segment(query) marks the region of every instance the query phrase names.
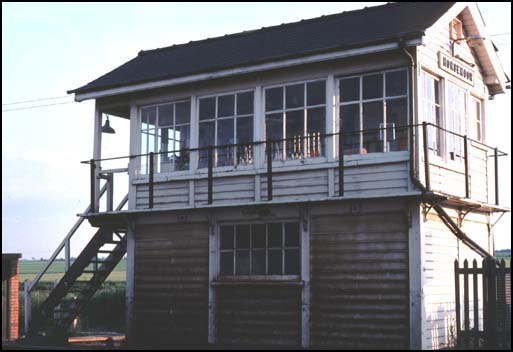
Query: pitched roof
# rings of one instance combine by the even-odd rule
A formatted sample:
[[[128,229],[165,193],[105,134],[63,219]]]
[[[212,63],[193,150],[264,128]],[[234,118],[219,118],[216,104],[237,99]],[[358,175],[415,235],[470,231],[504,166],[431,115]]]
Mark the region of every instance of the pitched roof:
[[[196,41],[168,47],[139,52],[138,56],[86,85],[67,92],[79,94],[134,84],[172,78],[230,68],[250,65],[301,56],[369,45],[401,38],[418,37],[452,6],[455,2],[442,2],[424,3],[394,3],[347,12],[286,24]]]

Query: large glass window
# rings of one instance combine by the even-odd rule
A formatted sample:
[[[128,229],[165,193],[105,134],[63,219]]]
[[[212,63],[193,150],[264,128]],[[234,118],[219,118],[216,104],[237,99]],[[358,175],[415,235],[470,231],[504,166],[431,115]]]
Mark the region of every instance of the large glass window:
[[[422,90],[422,112],[425,121],[437,126],[441,126],[440,86],[440,81],[436,78],[424,72],[422,74],[421,88]],[[429,125],[428,130],[428,147],[431,153],[441,156],[441,150],[440,129]]]
[[[339,79],[340,117],[340,124],[343,135],[344,154],[360,154],[407,150],[408,135],[407,120],[408,112],[407,105],[408,101],[407,88],[407,73],[405,69],[395,70]]]
[[[447,151],[449,160],[453,160],[461,162],[463,159],[463,140],[459,135],[464,134],[462,126],[465,120],[466,112],[466,92],[455,85],[449,82],[446,87],[447,91],[446,98],[447,98],[446,109],[446,129],[457,134],[449,133],[446,133],[447,147]]]
[[[227,166],[252,164],[253,160],[253,154],[251,142],[253,141],[253,91],[228,94],[209,97],[199,99],[199,147],[216,146],[213,157],[214,166]],[[199,168],[207,167],[208,163],[208,150],[201,150],[199,154]],[[238,146],[225,146],[236,144]]]
[[[273,140],[273,160],[310,158],[324,155],[324,142],[326,111],[326,81],[320,80],[265,89],[266,137]]]
[[[220,259],[220,276],[261,275],[300,275],[300,231],[298,222],[278,222],[276,223],[228,225],[220,227],[220,239],[219,243]]]
[[[187,170],[189,167],[189,154],[187,150],[190,146],[190,101],[184,101],[141,108],[141,154],[147,154],[151,152],[160,153],[155,155],[154,172],[167,172],[181,170]],[[141,162],[141,173],[146,174],[149,169],[149,157],[143,156]]]

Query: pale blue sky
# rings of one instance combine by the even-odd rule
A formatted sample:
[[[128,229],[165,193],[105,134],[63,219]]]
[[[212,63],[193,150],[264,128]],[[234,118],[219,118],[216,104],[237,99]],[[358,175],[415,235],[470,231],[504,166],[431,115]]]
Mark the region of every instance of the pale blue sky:
[[[140,50],[160,47],[304,19],[375,5],[381,3],[315,3],[125,3],[50,3],[2,3],[2,104],[33,99],[63,96],[67,90],[81,86],[133,58]],[[2,252],[21,252],[24,258],[49,256],[76,220],[76,215],[85,209],[89,200],[89,168],[79,162],[91,158],[93,137],[93,101],[23,110],[2,112]],[[500,56],[506,72],[511,76],[511,3],[478,3],[488,27],[489,34],[510,33],[492,37],[500,50]],[[511,148],[511,98],[509,92],[488,103],[488,142],[508,152]],[[104,138],[103,156],[128,155],[128,125],[114,118],[111,123],[118,133]],[[501,197],[509,206],[511,190],[510,157],[501,164]],[[509,214],[499,222],[500,230],[496,238],[496,248],[510,248],[511,221]],[[76,255],[89,235],[86,228],[72,245],[72,255]],[[116,182],[118,200],[126,190],[126,183]],[[2,110],[33,106],[38,102],[16,105],[2,106]],[[46,104],[71,101],[71,97],[39,103]]]

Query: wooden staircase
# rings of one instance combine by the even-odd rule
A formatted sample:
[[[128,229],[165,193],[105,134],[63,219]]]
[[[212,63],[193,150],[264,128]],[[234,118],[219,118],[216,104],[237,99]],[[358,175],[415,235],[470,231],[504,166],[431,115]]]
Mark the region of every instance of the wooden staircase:
[[[118,229],[101,227],[73,263],[32,318],[29,328],[29,336],[34,337],[45,337],[58,342],[68,337],[68,330],[74,320],[124,256],[126,252],[126,229]],[[105,250],[106,246],[111,248]]]

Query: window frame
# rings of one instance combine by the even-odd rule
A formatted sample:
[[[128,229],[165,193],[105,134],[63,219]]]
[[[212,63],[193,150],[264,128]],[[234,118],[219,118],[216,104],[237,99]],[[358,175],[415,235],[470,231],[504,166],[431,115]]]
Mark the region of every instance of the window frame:
[[[262,86],[262,95],[261,104],[263,123],[263,129],[262,134],[265,140],[267,140],[267,114],[282,114],[282,139],[286,139],[286,113],[290,112],[303,110],[303,131],[308,131],[308,119],[307,110],[325,107],[324,120],[324,130],[320,136],[327,134],[327,128],[326,117],[328,114],[327,94],[329,90],[327,84],[329,83],[328,76],[321,76],[321,77],[299,80],[295,80]],[[273,158],[273,165],[276,164],[286,166],[295,165],[326,163],[327,159],[327,150],[325,138],[321,138],[321,146],[323,146],[323,155],[313,157],[309,157],[294,159],[290,159],[286,157],[286,146],[281,147],[283,156],[277,159]],[[303,84],[304,90],[303,97],[304,101],[302,107],[290,108],[286,108],[286,87],[298,85]],[[323,104],[309,105],[307,99],[308,94],[307,83],[324,81],[325,95],[325,100]],[[266,111],[266,96],[268,90],[275,88],[283,88],[282,101],[282,109]],[[303,146],[303,154],[305,151],[305,146]]]
[[[198,147],[199,149],[200,141],[200,127],[202,122],[214,122],[214,140],[213,149],[214,153],[213,169],[219,172],[231,170],[235,169],[240,170],[250,170],[255,168],[255,147],[252,151],[252,163],[246,165],[234,163],[234,165],[228,165],[218,166],[218,151],[217,147],[218,137],[218,121],[233,119],[234,135],[234,140],[237,141],[237,119],[251,116],[253,121],[251,142],[255,143],[255,128],[256,108],[254,98],[255,100],[255,88],[248,89],[244,89],[231,91],[227,91],[216,93],[196,96],[196,119],[197,125]],[[234,95],[234,116],[224,116],[218,119],[218,105],[219,97],[226,96],[229,95]],[[237,95],[243,93],[250,93],[253,95],[253,109],[251,114],[237,114]],[[200,120],[200,100],[209,98],[215,98],[215,117],[212,119]],[[197,170],[206,170],[206,167],[200,167],[200,156],[198,152],[198,159]]]
[[[336,119],[336,124],[338,129],[336,133],[340,132],[341,126],[341,107],[358,104],[359,110],[359,130],[363,130],[363,103],[382,102],[383,124],[385,127],[387,123],[387,100],[402,99],[406,99],[406,125],[409,125],[411,120],[409,104],[411,92],[409,75],[410,77],[410,73],[407,67],[402,66],[394,68],[362,72],[350,75],[337,75],[335,78],[336,82],[335,89],[336,100],[335,102],[337,110]],[[386,74],[390,72],[397,72],[399,71],[405,71],[406,75],[406,91],[405,95],[386,96]],[[363,77],[376,75],[377,74],[382,74],[383,94],[381,98],[377,98],[363,99]],[[343,102],[341,102],[340,95],[340,84],[343,79],[359,78],[359,99]],[[363,132],[359,132],[360,153],[345,154],[345,157],[349,157],[360,156],[369,154],[374,155],[389,153],[400,153],[409,152],[409,144],[410,132],[407,133],[407,148],[404,150],[388,151],[386,147],[387,137],[387,130],[383,129],[383,151],[380,152],[362,153],[364,146],[364,139]]]
[[[161,171],[162,163],[161,159],[164,154],[157,154],[160,147],[159,142],[159,135],[158,131],[159,127],[158,120],[158,116],[159,106],[169,105],[173,105],[173,131],[177,127],[188,125],[189,127],[189,149],[191,148],[192,138],[192,129],[193,119],[192,112],[190,108],[191,98],[186,98],[143,105],[138,106],[139,124],[140,127],[138,137],[141,138],[140,148],[141,158],[138,168],[140,176],[149,176],[149,156],[145,157],[144,155],[149,153],[149,131],[152,129],[143,129],[143,109],[154,108],[156,112],[155,119],[155,138],[154,147],[156,158],[154,165],[154,173],[160,175],[172,174],[175,175],[184,175],[188,174],[191,167],[191,160],[189,154],[189,168],[182,170],[174,170],[175,160],[173,163],[173,171]],[[176,124],[175,113],[176,115],[176,105],[182,103],[189,103],[189,122],[187,123]],[[142,139],[142,134],[146,134],[146,151],[142,150],[143,146]],[[146,164],[145,168],[146,172],[142,172],[144,162]]]
[[[463,136],[468,135],[469,115],[469,101],[471,94],[468,88],[460,83],[453,80],[448,77],[444,78],[444,94],[443,98],[444,108],[444,128],[449,131],[456,133]],[[444,132],[445,136],[444,141],[445,147],[443,160],[454,169],[459,170],[463,170],[464,162],[463,138],[458,136],[453,135],[448,132]],[[463,115],[459,114],[459,121],[460,131],[452,131],[449,124],[449,86],[451,85],[464,94],[463,100],[465,108]],[[448,138],[451,135],[460,140],[461,146],[460,154],[459,158],[451,159]]]
[[[422,90],[420,100],[422,104],[420,108],[422,109],[422,117],[423,121],[429,122],[424,114],[424,105],[427,100],[424,95],[425,91],[424,88],[425,88],[423,75],[427,76],[433,79],[438,85],[438,94],[439,122],[438,126],[442,128],[446,128],[445,119],[445,95],[444,78],[437,75],[423,68],[421,71],[421,78]],[[428,147],[431,153],[430,156],[434,157],[438,160],[441,161],[445,160],[446,151],[446,142],[444,137],[442,136],[446,133],[438,128],[438,152],[434,150],[428,145]],[[433,105],[436,107],[436,101]]]
[[[277,221],[271,219],[267,220],[224,222],[216,224],[217,243],[216,244],[216,281],[300,281],[302,270],[302,239],[301,220],[296,218],[284,218]],[[255,275],[251,274],[253,245],[252,236],[252,225],[265,225],[266,229],[266,243],[264,248],[257,248],[265,251],[266,273],[269,271],[269,249],[277,249],[277,247],[269,247],[269,241],[268,224],[280,223],[282,227],[282,244],[280,248],[282,261],[281,266],[283,274],[259,275]],[[250,227],[249,245],[247,249],[239,249],[249,251],[249,275],[236,275],[236,255],[237,251],[236,242],[237,234],[236,230],[237,226],[243,226],[246,225]],[[285,274],[285,250],[296,249],[298,254],[298,274]],[[285,246],[285,223],[297,223],[299,232],[298,235],[298,246]],[[234,230],[233,249],[221,249],[221,227],[226,226],[233,226]],[[233,275],[221,274],[221,252],[233,252]]]

